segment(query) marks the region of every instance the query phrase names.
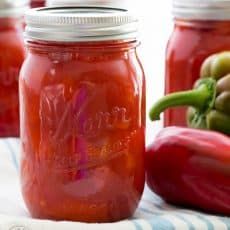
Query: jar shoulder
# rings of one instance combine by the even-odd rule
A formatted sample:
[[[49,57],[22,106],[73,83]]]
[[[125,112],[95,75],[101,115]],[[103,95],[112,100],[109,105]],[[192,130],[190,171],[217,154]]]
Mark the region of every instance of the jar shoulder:
[[[144,80],[144,73],[143,68],[139,60],[136,55],[127,56],[127,55],[114,56],[108,55],[99,56],[89,55],[84,55],[80,56],[78,53],[61,53],[39,54],[29,53],[23,65],[21,72],[21,79],[26,81],[29,85],[39,81],[41,86],[46,85],[60,83],[65,83],[70,82],[74,84],[81,81],[91,81],[100,83],[104,82],[115,81],[123,85],[130,84],[134,82],[140,83],[142,84]],[[137,81],[132,81],[135,79]]]

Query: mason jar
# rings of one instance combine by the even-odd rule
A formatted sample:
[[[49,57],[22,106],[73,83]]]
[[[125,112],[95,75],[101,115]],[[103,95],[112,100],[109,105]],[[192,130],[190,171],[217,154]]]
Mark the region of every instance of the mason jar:
[[[18,87],[18,83],[19,73],[20,69],[25,57],[25,52],[23,40],[23,20],[22,20],[24,13],[28,6],[28,0],[16,0],[12,1],[2,0],[0,3],[0,137],[19,137],[19,106]]]
[[[144,169],[145,131],[145,82],[143,69],[136,50],[139,44],[137,37],[137,18],[131,15],[128,11],[108,8],[80,7],[48,8],[30,10],[26,17],[27,25],[25,35],[28,53],[20,74],[20,93],[21,137],[22,146],[21,157],[21,174],[22,190],[25,202],[32,216],[37,218],[91,222],[113,222],[132,216],[138,205],[143,191],[145,178]]]
[[[227,50],[230,50],[230,0],[173,0],[174,29],[168,44],[166,55],[166,65],[165,88],[165,92],[166,94],[178,91],[192,89],[195,82],[200,77],[200,68],[204,60],[209,56],[215,53]],[[186,108],[177,108],[175,109],[171,109],[166,112],[164,118],[164,126],[186,126]]]

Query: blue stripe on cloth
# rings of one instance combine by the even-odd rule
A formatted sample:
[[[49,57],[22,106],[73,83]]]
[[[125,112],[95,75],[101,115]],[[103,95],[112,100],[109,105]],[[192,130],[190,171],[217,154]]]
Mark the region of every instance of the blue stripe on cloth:
[[[157,200],[151,199],[153,200],[149,200],[145,198],[141,201],[149,205],[151,205],[151,204],[160,209],[166,211],[171,211],[176,210],[176,208],[171,206],[166,203],[162,202],[161,203],[155,202],[153,202]],[[143,205],[145,205],[144,203]]]
[[[175,214],[175,216],[176,216],[185,222],[188,226],[189,230],[195,230],[195,228],[191,221],[190,221],[187,219],[181,214]]]
[[[19,168],[19,167],[15,153],[12,147],[8,141],[7,139],[3,139],[3,141],[5,145],[6,147],[7,145],[7,149],[8,149],[10,154],[11,154],[12,161],[14,165],[14,166],[18,172]]]
[[[224,222],[228,230],[230,230],[230,218],[219,218],[219,220],[223,222],[223,224]]]
[[[169,215],[173,216],[171,217],[176,217],[182,221],[186,224],[189,230],[196,230],[196,229],[192,222],[187,219],[187,218],[183,216],[183,214],[178,213],[174,213]],[[163,214],[161,213],[167,213],[167,211],[161,210],[154,210],[156,211],[149,210],[143,207],[139,207],[139,211],[140,209],[144,214],[148,214],[149,216],[151,215],[155,215],[156,217],[157,218]],[[207,220],[203,220],[205,219],[196,215],[196,217],[200,219],[205,224],[206,224],[208,229],[213,229],[209,227],[208,228],[207,222],[209,221]],[[211,222],[208,224],[212,226],[210,227],[213,227]]]
[[[146,221],[151,225],[152,229],[153,230],[175,230],[174,225],[169,221],[160,217],[160,216],[156,217],[155,217],[149,220]]]
[[[136,229],[137,230],[143,230],[142,227],[138,222],[138,221],[135,220],[131,222],[134,224],[134,225]]]
[[[157,215],[158,215],[162,213],[162,211],[154,210],[156,211],[149,210],[145,208],[141,207],[139,207],[139,210],[143,211],[145,213],[149,213],[147,214],[154,215],[152,214]]]
[[[208,230],[215,230],[213,224],[207,219],[202,215],[194,215],[197,217],[204,222],[205,222],[205,223],[207,226]]]

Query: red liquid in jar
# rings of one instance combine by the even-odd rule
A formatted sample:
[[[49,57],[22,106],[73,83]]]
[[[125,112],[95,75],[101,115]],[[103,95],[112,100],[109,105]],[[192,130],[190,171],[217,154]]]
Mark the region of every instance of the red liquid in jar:
[[[25,55],[24,45],[22,37],[22,26],[20,20],[16,19],[4,18],[0,18],[0,137],[19,137],[19,109],[18,88],[18,84],[19,72],[24,59]]]
[[[184,21],[176,20],[176,26],[168,44],[166,63],[166,81],[165,79],[166,86],[165,90],[166,94],[178,91],[192,89],[195,82],[200,77],[200,68],[203,62],[209,55],[226,50],[230,50],[230,21]],[[165,112],[164,121],[164,126],[186,126],[186,108],[174,108],[176,109],[171,109]]]
[[[45,5],[45,0],[31,0],[30,6],[32,7],[30,8],[44,7]]]
[[[144,171],[145,131],[145,84],[143,71],[136,55],[136,42],[116,42],[74,43],[70,44],[58,43],[42,43],[28,42],[29,54],[23,66],[20,77],[21,119],[22,152],[21,173],[23,195],[28,208],[33,217],[60,220],[71,220],[91,222],[112,222],[130,217],[136,209],[142,194],[145,180]]]

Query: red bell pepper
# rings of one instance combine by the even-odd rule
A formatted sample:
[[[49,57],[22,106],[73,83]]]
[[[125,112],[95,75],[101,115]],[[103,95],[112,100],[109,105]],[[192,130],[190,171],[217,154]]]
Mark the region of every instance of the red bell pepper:
[[[153,144],[147,150],[146,155],[147,177],[147,182],[152,191],[159,195],[165,200],[170,203],[187,207],[197,208],[201,210],[230,216],[230,141],[229,137],[223,135],[215,132],[198,130],[185,128],[170,127],[163,130],[156,138]]]

